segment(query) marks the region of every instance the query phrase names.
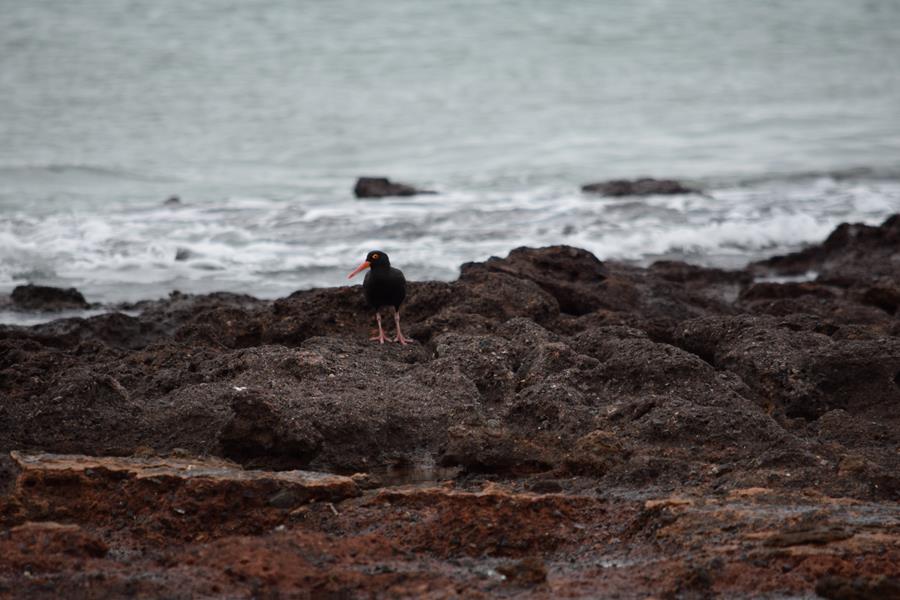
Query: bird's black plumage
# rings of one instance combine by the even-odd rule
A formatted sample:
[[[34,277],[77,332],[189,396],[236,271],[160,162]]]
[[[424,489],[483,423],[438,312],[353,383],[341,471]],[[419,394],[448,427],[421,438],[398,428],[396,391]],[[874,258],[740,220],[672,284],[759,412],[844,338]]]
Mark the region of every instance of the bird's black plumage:
[[[381,320],[380,309],[389,306],[393,308],[393,313],[396,329],[395,341],[405,345],[414,341],[402,335],[400,323],[399,309],[406,296],[406,281],[402,272],[398,269],[391,267],[389,257],[382,251],[375,250],[368,253],[364,262],[347,276],[351,278],[363,270],[370,269],[365,277],[363,285],[365,298],[368,303],[376,312],[376,319],[378,326],[378,335],[370,339],[376,340],[383,344],[388,339],[384,333]]]
[[[389,306],[399,309],[406,296],[406,281],[402,271],[391,266],[389,258],[383,251],[370,251],[365,259],[371,266],[365,277],[363,285],[365,297],[369,305],[376,309]]]

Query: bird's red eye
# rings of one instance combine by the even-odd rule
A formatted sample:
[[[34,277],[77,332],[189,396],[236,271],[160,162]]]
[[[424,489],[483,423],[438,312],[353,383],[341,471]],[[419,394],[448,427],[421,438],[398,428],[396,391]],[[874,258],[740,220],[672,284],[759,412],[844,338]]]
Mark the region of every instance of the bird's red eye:
[[[377,253],[373,254],[372,254],[371,258],[374,260],[377,260],[379,258],[379,254]]]

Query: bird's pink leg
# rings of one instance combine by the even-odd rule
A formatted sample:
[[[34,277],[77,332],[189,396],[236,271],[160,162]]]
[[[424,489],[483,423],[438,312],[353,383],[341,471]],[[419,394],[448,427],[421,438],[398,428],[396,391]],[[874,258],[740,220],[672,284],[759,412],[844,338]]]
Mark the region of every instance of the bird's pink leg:
[[[376,318],[378,326],[379,335],[370,338],[370,340],[377,341],[383,345],[388,339],[383,330],[381,320],[380,312],[376,311]]]
[[[414,341],[412,339],[404,337],[401,330],[400,323],[400,318],[399,313],[395,307],[394,310],[394,317],[397,335],[393,341],[398,342],[402,345],[405,345]]]

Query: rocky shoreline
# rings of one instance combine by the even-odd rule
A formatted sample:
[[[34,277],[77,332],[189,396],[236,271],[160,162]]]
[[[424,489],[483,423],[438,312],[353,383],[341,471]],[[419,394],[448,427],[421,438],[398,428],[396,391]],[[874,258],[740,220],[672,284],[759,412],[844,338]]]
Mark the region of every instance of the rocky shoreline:
[[[600,260],[571,246],[513,250],[508,257],[463,265],[458,281],[412,283],[403,319],[416,345],[369,344],[370,316],[358,287],[305,290],[274,301],[223,293],[139,303],[137,316],[115,313],[26,327],[0,326],[0,483],[1,487],[0,595],[49,598],[65,586],[79,597],[157,596],[286,597],[691,597],[819,594],[828,598],[887,598],[900,596],[900,219],[895,215],[880,226],[842,225],[820,245],[730,272],[665,261],[644,268]]]

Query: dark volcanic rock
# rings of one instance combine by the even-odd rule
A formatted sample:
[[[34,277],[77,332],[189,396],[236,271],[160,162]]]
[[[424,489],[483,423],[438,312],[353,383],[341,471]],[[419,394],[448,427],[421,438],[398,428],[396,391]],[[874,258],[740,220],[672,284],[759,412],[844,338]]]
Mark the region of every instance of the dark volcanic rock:
[[[390,181],[388,178],[378,177],[359,177],[354,187],[354,193],[357,198],[378,198],[396,196],[409,196],[425,194],[434,194],[435,192],[427,190],[421,190],[407,184]]]
[[[861,295],[860,300],[862,303],[876,307],[884,311],[890,315],[896,315],[898,308],[900,308],[900,287],[891,281],[887,281],[883,283],[879,282],[871,286]]]
[[[663,195],[697,193],[699,191],[689,187],[675,180],[646,178],[642,178],[634,180],[613,180],[582,185],[582,192],[595,193],[613,197],[653,195],[659,194]]]
[[[900,563],[900,529],[894,504],[900,493],[900,337],[895,219],[878,228],[841,229],[826,249],[802,259],[823,274],[814,282],[754,282],[753,275],[770,267],[728,271],[665,261],[646,268],[597,259],[586,251],[563,246],[515,249],[509,256],[465,265],[454,282],[411,282],[403,320],[418,343],[407,346],[369,342],[374,320],[359,287],[306,290],[272,301],[234,294],[183,295],[119,308],[135,313],[59,320],[32,327],[0,326],[0,449],[75,453],[94,456],[45,456],[32,463],[0,458],[0,571],[0,590],[46,598],[48,585],[90,586],[92,597],[255,597],[265,590],[278,597],[457,597],[463,589],[488,598],[500,592],[533,597],[557,596],[804,596],[818,580],[817,592],[828,597],[880,597],[894,592],[895,580],[883,577]],[[299,468],[356,474],[353,478],[271,471]],[[350,493],[306,493],[315,482],[346,488]]]
[[[269,462],[281,462],[297,464],[308,464],[322,446],[322,436],[305,421],[294,425],[291,419],[283,419],[279,414],[278,402],[276,398],[264,398],[257,389],[248,390],[246,386],[233,386],[231,405],[234,415],[222,431],[219,440],[226,456],[245,461],[266,457]]]
[[[879,226],[844,223],[834,230],[823,243],[789,255],[777,256],[756,263],[752,266],[758,271],[768,271],[787,275],[817,272],[819,282],[845,287],[869,284],[881,278],[887,283],[895,285],[900,275],[900,216],[895,214]]]
[[[753,283],[749,272],[708,269],[664,261],[647,268],[601,262],[584,250],[562,246],[539,249],[517,248],[507,257],[464,265],[455,282],[411,282],[403,316],[419,344],[405,348],[367,343],[373,320],[358,287],[302,291],[272,302],[234,294],[182,295],[130,307],[141,315],[108,314],[88,319],[66,319],[34,327],[0,327],[0,391],[4,396],[1,447],[89,453],[128,452],[139,446],[221,454],[249,465],[350,470],[414,460],[420,456],[482,472],[560,470],[618,482],[675,482],[685,477],[702,482],[704,470],[728,461],[732,480],[766,484],[762,470],[786,464],[811,475],[844,469],[856,483],[836,482],[836,489],[852,494],[869,485],[891,490],[898,456],[879,447],[895,441],[891,430],[900,396],[900,342],[892,329],[891,294],[853,295],[838,285],[819,283]],[[845,411],[853,425],[844,432],[826,424],[835,411]],[[893,280],[883,275],[878,289],[891,289]]]
[[[755,284],[741,294],[740,300],[744,302],[750,302],[758,300],[764,300],[792,298],[798,298],[804,296],[812,296],[822,299],[832,299],[836,298],[836,293],[825,286],[813,283],[803,282],[771,283],[765,282]]]
[[[829,600],[895,600],[900,599],[900,577],[884,575],[873,577],[848,577],[828,575],[818,581],[815,588],[816,594]]]
[[[72,309],[84,309],[90,306],[80,292],[74,288],[65,289],[55,287],[29,284],[15,287],[10,297],[15,308],[27,310],[54,311]]]
[[[533,557],[529,557],[516,563],[500,565],[496,570],[506,577],[506,582],[513,585],[522,586],[531,586],[543,583],[547,578],[547,570],[544,564],[540,559]]]
[[[714,317],[685,322],[678,335],[678,344],[702,357],[718,368],[725,369],[738,375],[749,385],[788,416],[814,419],[833,409],[839,408],[858,413],[872,410],[889,414],[900,401],[900,389],[895,381],[900,369],[900,339],[892,338],[876,340],[836,340],[824,334],[808,331],[798,331],[770,317]]]
[[[808,283],[777,283],[759,284],[744,294],[741,308],[756,313],[781,317],[803,314],[821,318],[821,331],[829,331],[829,335],[862,338],[896,337],[900,332],[900,322],[895,318],[900,302],[900,217],[895,214],[879,226],[859,224],[842,224],[822,243],[792,254],[775,257],[752,264],[747,270],[759,275],[806,275],[815,277],[815,281]]]
[[[561,311],[575,315],[585,314],[597,308],[603,303],[598,297],[598,286],[607,276],[603,264],[591,254],[583,250],[567,246],[556,246],[541,249],[519,248],[512,251],[506,259],[491,258],[484,263],[468,263],[462,266],[460,275],[464,278],[480,269],[505,273],[533,281],[557,300]]]

